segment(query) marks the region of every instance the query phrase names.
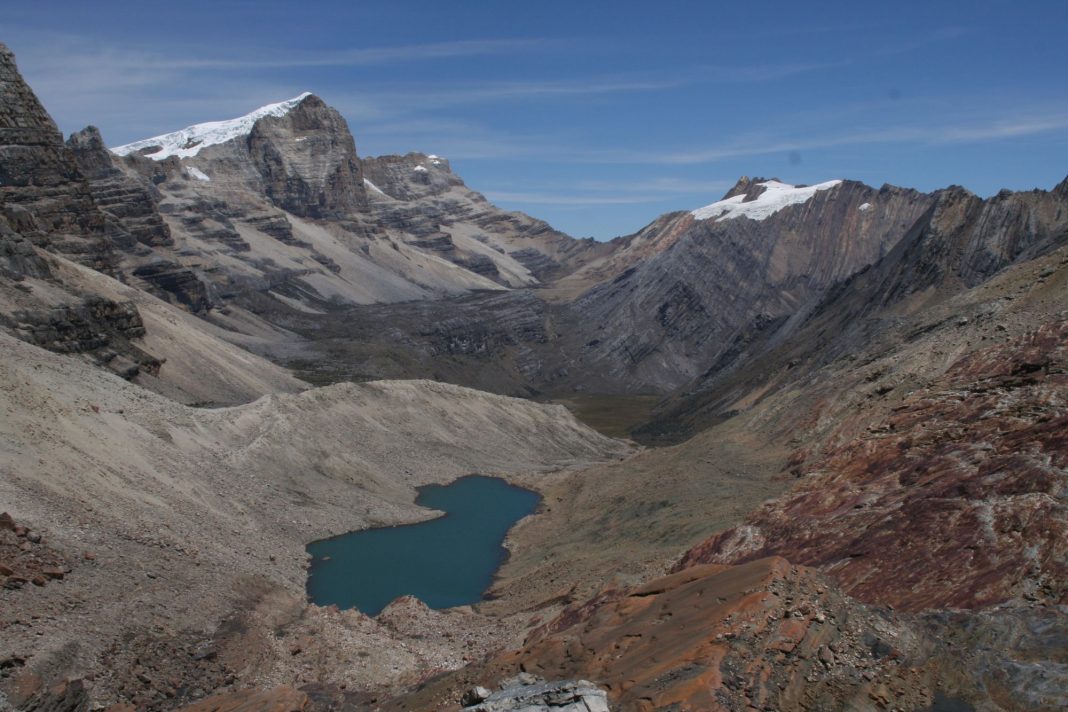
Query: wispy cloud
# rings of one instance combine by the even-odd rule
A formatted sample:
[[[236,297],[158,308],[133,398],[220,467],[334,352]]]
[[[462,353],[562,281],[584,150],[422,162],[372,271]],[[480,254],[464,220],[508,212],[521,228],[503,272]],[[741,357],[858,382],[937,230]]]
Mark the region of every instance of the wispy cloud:
[[[278,69],[308,70],[302,75],[315,78],[319,67],[375,67],[465,57],[485,57],[538,52],[558,52],[566,39],[486,39],[288,54],[243,47],[238,54],[220,54],[201,49],[105,44],[79,36],[31,32],[22,35],[15,48],[21,69],[60,124],[70,129],[91,121],[102,125],[106,135],[128,140],[181,127],[186,124],[237,115],[306,90],[316,91],[351,120],[403,120],[424,115],[428,110],[542,100],[558,97],[584,97],[668,90],[696,81],[692,76],[656,76],[641,72],[549,78],[457,82],[396,79],[385,85],[377,70],[339,87],[336,75],[331,86],[319,87],[300,83],[301,71],[279,74]]]
[[[565,206],[625,205],[638,204],[663,203],[677,197],[718,195],[734,184],[726,181],[699,181],[681,179],[673,177],[644,177],[632,181],[622,182],[591,180],[580,180],[568,185],[556,185],[554,190],[542,191],[496,191],[486,194],[489,199],[504,203]]]
[[[372,120],[354,127],[358,135],[419,148],[455,158],[474,159],[524,159],[545,162],[614,165],[698,166],[742,158],[817,151],[852,146],[871,146],[891,144],[934,146],[1007,140],[1043,135],[1068,130],[1068,107],[1040,107],[1020,110],[1017,115],[994,117],[963,123],[952,116],[931,117],[928,124],[896,124],[859,129],[846,127],[832,132],[833,121],[813,121],[819,128],[802,134],[800,129],[743,133],[714,144],[699,145],[682,150],[676,148],[591,147],[590,142],[562,131],[533,134],[515,134],[467,121],[420,119],[396,122]],[[616,183],[577,181],[574,188],[588,192],[624,190],[671,194],[712,193],[730,187],[720,182],[695,182],[665,178],[644,178],[633,181]],[[864,122],[856,116],[851,125]],[[531,202],[539,193],[526,196]]]
[[[521,39],[479,39],[385,47],[355,48],[323,53],[280,55],[271,51],[256,52],[247,57],[231,58],[221,57],[180,61],[177,66],[181,68],[218,70],[223,69],[249,69],[315,67],[368,66],[389,65],[426,61],[510,54],[536,50],[540,51],[561,45],[559,40],[525,38]]]
[[[580,152],[573,157],[578,162],[617,164],[651,164],[674,165],[709,164],[733,158],[861,145],[888,144],[913,144],[936,145],[1003,140],[1068,130],[1068,110],[990,119],[965,125],[954,123],[936,123],[929,125],[900,125],[869,129],[808,135],[803,137],[766,134],[742,136],[716,145],[696,147],[688,150],[663,152],[608,149]]]
[[[544,80],[488,81],[476,83],[430,84],[407,83],[398,89],[380,90],[372,84],[364,85],[356,95],[362,103],[377,106],[381,115],[408,117],[417,114],[425,114],[427,110],[498,104],[565,97],[587,97],[605,95],[663,91],[682,87],[692,83],[691,79],[675,77],[650,77],[643,75],[617,75],[613,76],[582,76],[560,80]],[[348,94],[334,92],[327,99],[344,112]]]
[[[124,68],[142,71],[164,71],[168,73],[192,70],[268,70],[282,68],[365,66],[393,65],[458,58],[514,54],[535,51],[559,50],[564,40],[541,38],[477,39],[378,47],[354,47],[322,52],[279,52],[276,47],[262,48],[247,45],[234,52],[205,49],[191,52],[188,47],[169,47],[164,44],[146,48],[131,44],[120,46],[102,45],[87,38],[63,34],[30,33],[41,51],[30,45],[20,51],[20,55],[32,54],[35,61],[43,65],[70,66],[72,61],[83,60],[109,64],[120,63]]]
[[[937,28],[913,35],[907,39],[877,48],[871,53],[877,57],[889,57],[914,52],[925,47],[936,45],[952,41],[968,35],[973,32],[972,28],[961,26],[948,26],[950,27]]]
[[[486,193],[486,197],[495,202],[541,205],[552,205],[569,206],[618,205],[661,202],[664,196],[636,195],[585,195],[570,193],[512,192],[502,191],[493,191]]]
[[[598,137],[582,136],[563,122],[523,135],[455,116],[479,117],[484,106],[662,92],[719,85],[771,82],[808,73],[831,71],[855,60],[681,66],[657,72],[625,72],[546,78],[460,82],[396,79],[385,85],[378,70],[352,75],[366,78],[322,88],[300,84],[300,74],[280,73],[278,68],[368,67],[463,58],[557,51],[565,39],[479,39],[279,54],[246,46],[232,52],[159,46],[106,45],[80,36],[22,33],[23,43],[15,47],[22,69],[60,123],[69,131],[91,121],[101,125],[109,142],[120,143],[202,121],[240,115],[260,105],[308,90],[319,92],[351,121],[358,140],[394,150],[421,149],[468,160],[519,159],[567,163],[683,166],[709,164],[740,158],[856,146],[891,144],[943,145],[1017,139],[1068,130],[1068,106],[1051,104],[983,116],[967,108],[1012,105],[972,97],[957,103],[951,97],[927,98],[911,118],[899,112],[898,123],[884,116],[877,101],[803,109],[791,116],[762,118],[763,130],[738,134],[718,142],[679,149],[668,132],[652,132],[660,143],[611,147]],[[652,200],[642,195],[693,193],[688,187],[646,180],[639,190],[622,191],[612,186],[577,186],[583,195],[558,195],[559,191],[518,191],[506,200],[563,204],[565,199],[589,205]],[[953,40],[972,31],[964,26],[933,30],[887,52]],[[726,187],[718,184],[696,192],[714,192]]]
[[[936,143],[960,143],[1021,137],[1068,129],[1068,112],[1061,114],[1045,116],[1014,118],[999,120],[987,124],[964,127],[945,127],[935,132],[930,141]]]
[[[722,191],[732,186],[732,182],[717,180],[690,180],[674,177],[659,177],[645,176],[628,181],[578,180],[574,186],[577,190],[588,191],[655,193],[666,195],[688,195]]]
[[[232,96],[231,88],[272,84],[279,68],[296,70],[335,67],[367,68],[464,58],[532,54],[558,54],[570,44],[582,44],[579,40],[558,38],[473,39],[394,46],[344,48],[326,51],[289,51],[245,45],[233,49],[157,43],[147,47],[131,42],[108,44],[91,37],[27,30],[15,33],[21,41],[15,48],[21,64],[40,92],[67,106],[77,99],[93,105],[93,97],[107,94],[109,104],[124,96],[130,106],[156,99],[158,95],[173,96],[178,86],[186,96],[197,94]],[[803,62],[680,66],[664,73],[622,72],[611,75],[598,74],[457,83],[420,84],[416,82],[393,83],[387,90],[376,86],[373,75],[359,85],[364,97],[361,114],[369,113],[365,105],[375,102],[378,113],[409,111],[414,107],[440,107],[550,98],[661,91],[705,83],[764,82],[838,66],[837,62]],[[261,96],[256,106],[278,96]]]
[[[784,79],[803,74],[838,68],[851,64],[846,60],[817,62],[795,62],[774,64],[732,65],[706,65],[696,68],[693,73],[694,77],[706,81],[717,83],[757,83]]]

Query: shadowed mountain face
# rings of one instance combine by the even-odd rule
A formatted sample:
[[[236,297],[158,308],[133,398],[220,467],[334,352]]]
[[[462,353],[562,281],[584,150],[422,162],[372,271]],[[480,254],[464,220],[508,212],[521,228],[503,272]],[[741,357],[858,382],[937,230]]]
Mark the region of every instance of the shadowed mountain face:
[[[13,54],[0,44],[0,195],[8,222],[14,221],[38,244],[68,256],[83,264],[105,271],[114,270],[115,254],[104,233],[104,218],[93,202],[88,184],[71,155],[64,147],[62,135],[31,89],[24,82],[16,67]]]
[[[699,219],[688,213],[665,216],[633,236],[603,245],[586,263],[530,297],[463,298],[392,307],[362,307],[311,319],[304,328],[293,318],[281,322],[311,339],[311,351],[302,360],[322,362],[326,379],[332,372],[373,377],[421,374],[511,393],[665,393],[686,383],[726,353],[741,332],[771,324],[781,325],[816,304],[830,286],[883,257],[933,204],[934,197],[889,187],[878,190],[848,181],[760,219]],[[574,298],[567,293],[594,278],[601,280]],[[379,336],[346,341],[343,335],[350,330]],[[525,310],[521,323],[532,325],[516,332],[516,308]],[[449,333],[448,343],[441,343],[442,329]],[[432,366],[427,359],[447,355]]]
[[[718,360],[709,363],[708,370],[662,404],[652,423],[642,429],[643,437],[678,439],[734,413],[746,392],[758,383],[771,383],[775,389],[801,382],[819,367],[854,354],[875,343],[889,349],[895,339],[914,339],[916,334],[887,332],[891,328],[980,284],[1011,265],[1034,259],[1068,244],[1068,180],[1050,191],[1003,192],[985,201],[957,187],[939,192],[929,208],[887,255],[878,262],[834,286],[819,302],[811,304],[785,323],[757,324],[737,334]]]
[[[592,288],[575,302],[575,308],[590,320],[590,339],[583,347],[581,359],[621,380],[636,381],[657,392],[679,387],[722,354],[739,331],[749,325],[786,321],[836,282],[873,263],[889,251],[931,203],[931,197],[912,191],[886,187],[878,191],[853,181],[819,191],[803,203],[785,207],[767,217],[699,219],[687,213],[670,220],[644,239],[669,243],[613,279]],[[744,180],[726,196],[745,195],[741,188],[764,183]]]

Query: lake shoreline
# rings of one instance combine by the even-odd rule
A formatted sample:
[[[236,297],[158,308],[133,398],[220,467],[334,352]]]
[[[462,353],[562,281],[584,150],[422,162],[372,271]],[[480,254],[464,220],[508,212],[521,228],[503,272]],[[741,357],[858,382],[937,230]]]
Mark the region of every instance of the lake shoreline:
[[[486,597],[511,553],[504,545],[508,534],[518,522],[541,510],[543,494],[498,477],[474,474],[460,477],[447,484],[430,484],[418,487],[414,504],[440,514],[422,521],[356,530],[309,542],[305,547],[309,560],[305,590],[309,601],[315,605],[357,609],[372,617],[399,596],[414,596],[433,609],[479,604],[490,599]]]

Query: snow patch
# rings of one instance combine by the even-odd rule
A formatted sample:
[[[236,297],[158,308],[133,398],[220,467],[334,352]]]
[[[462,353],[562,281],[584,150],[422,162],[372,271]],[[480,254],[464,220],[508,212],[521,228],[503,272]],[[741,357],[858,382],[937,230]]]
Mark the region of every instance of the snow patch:
[[[204,181],[206,182],[211,180],[209,176],[204,173],[204,172],[193,166],[186,167],[186,173],[191,177],[199,181]]]
[[[388,195],[379,188],[372,182],[365,177],[363,180],[366,187],[375,192],[382,195]]]
[[[413,169],[414,172],[420,172],[424,173],[428,172],[428,170],[425,166],[421,165],[416,165]]]
[[[840,184],[842,180],[834,180],[806,187],[798,187],[772,180],[760,183],[766,189],[754,200],[745,203],[745,195],[739,195],[728,198],[695,210],[691,214],[698,220],[717,218],[717,222],[744,216],[752,220],[761,221],[788,206],[806,202],[819,191],[830,189]]]
[[[241,117],[229,120],[198,124],[170,133],[112,148],[110,150],[117,155],[122,156],[159,146],[158,150],[144,154],[154,160],[162,160],[171,156],[186,158],[197,155],[204,147],[220,144],[249,133],[258,119],[270,116],[284,116],[312,93],[306,92],[289,100],[265,106]]]
[[[871,210],[873,206],[869,203],[865,202],[858,207],[859,211],[864,212]]]

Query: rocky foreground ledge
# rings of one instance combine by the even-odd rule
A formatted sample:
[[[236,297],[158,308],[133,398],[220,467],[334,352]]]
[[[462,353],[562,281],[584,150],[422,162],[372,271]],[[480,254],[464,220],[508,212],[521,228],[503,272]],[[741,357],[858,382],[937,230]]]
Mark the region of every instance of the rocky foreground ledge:
[[[503,682],[496,693],[481,687],[474,687],[466,693],[461,701],[466,712],[610,712],[606,692],[585,680],[572,680],[548,682],[527,673],[523,673]]]

